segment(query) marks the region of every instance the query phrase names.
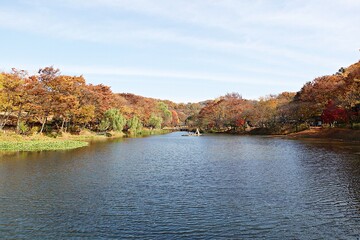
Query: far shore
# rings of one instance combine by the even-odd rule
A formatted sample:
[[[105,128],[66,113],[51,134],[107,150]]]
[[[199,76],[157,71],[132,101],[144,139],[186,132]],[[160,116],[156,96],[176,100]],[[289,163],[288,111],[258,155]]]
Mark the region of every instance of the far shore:
[[[169,131],[158,129],[151,130],[147,129],[144,129],[143,133],[138,135],[127,135],[122,132],[109,132],[105,134],[101,134],[89,131],[83,131],[79,134],[62,133],[55,137],[38,134],[31,135],[29,136],[16,134],[13,132],[9,132],[0,134],[0,152],[29,151],[65,150],[73,149],[88,146],[90,141],[97,141],[127,137],[139,137],[157,134],[162,134]],[[267,135],[270,136],[278,136],[293,139],[322,139],[339,141],[360,143],[360,130],[347,129],[343,128],[312,128],[300,132],[292,133],[285,135]]]
[[[214,131],[210,132],[202,131],[206,134],[208,133],[237,135],[258,136],[281,137],[287,138],[296,139],[314,138],[312,139],[323,139],[343,141],[350,142],[360,142],[360,129],[356,129],[335,127],[331,128],[332,127],[311,127],[297,132],[293,132],[283,131],[279,133],[279,131],[269,128],[253,128],[247,131],[236,131],[232,130]]]
[[[225,134],[259,136],[280,137],[292,139],[319,139],[339,141],[346,142],[360,142],[360,130],[356,129],[344,128],[339,128],[333,127],[335,128],[323,127],[312,127],[308,129],[297,132],[280,134],[278,133],[273,133],[273,130],[268,128],[256,128],[255,130],[244,132],[233,132],[227,131],[229,132],[220,131],[214,133]]]

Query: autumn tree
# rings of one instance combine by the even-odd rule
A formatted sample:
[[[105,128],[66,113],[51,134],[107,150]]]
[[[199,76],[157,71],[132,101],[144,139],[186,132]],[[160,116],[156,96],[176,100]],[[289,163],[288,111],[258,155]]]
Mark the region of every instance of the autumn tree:
[[[9,120],[12,113],[14,111],[14,107],[11,101],[11,89],[9,89],[9,83],[12,81],[9,81],[9,77],[7,74],[3,73],[1,74],[0,75],[0,113],[1,111],[0,120],[0,129],[2,129],[6,125]]]
[[[178,126],[179,122],[180,122],[179,119],[177,112],[175,110],[171,110],[171,116],[172,114],[171,120],[172,118],[171,123],[171,125],[174,127]]]
[[[344,78],[344,84],[340,87],[339,102],[343,108],[347,110],[348,114],[348,117],[352,124],[357,121],[360,121],[359,117],[358,106],[360,106],[360,61],[350,66],[342,71],[342,75]]]
[[[92,122],[95,117],[95,106],[93,105],[88,104],[82,106],[80,105],[78,109],[74,112],[74,116],[73,120],[74,124],[80,125],[84,127],[85,129],[85,126]]]
[[[38,81],[42,88],[41,99],[38,99],[42,102],[40,104],[41,108],[38,114],[38,118],[42,125],[40,132],[41,134],[43,131],[46,123],[50,115],[54,114],[52,111],[55,109],[57,104],[55,103],[57,91],[56,90],[57,85],[55,84],[59,81],[56,80],[60,74],[60,70],[55,68],[51,66],[52,67],[47,67],[43,68],[38,71]]]
[[[249,101],[242,98],[241,94],[235,93],[230,93],[213,101],[207,103],[205,107],[201,109],[198,116],[199,118],[199,123],[202,128],[210,130],[218,131],[231,130],[229,131],[243,130],[246,126],[247,120],[249,117]]]
[[[253,109],[251,113],[251,119],[254,125],[260,127],[264,127],[269,128],[279,124],[284,123],[291,119],[291,115],[289,107],[289,103],[294,99],[295,93],[284,92],[277,95],[269,95],[265,97],[260,98],[258,101],[254,102]]]
[[[100,120],[104,117],[104,113],[115,105],[113,95],[113,93],[109,87],[102,84],[96,85],[88,84],[83,90],[83,96],[80,102],[80,105],[93,105],[95,108],[95,117],[100,123]]]
[[[148,121],[152,113],[158,113],[159,111],[157,107],[158,100],[144,97],[128,93],[123,93],[125,94],[119,94],[124,100],[125,98],[124,105],[120,107],[121,111],[124,115],[130,119],[131,117],[135,116],[139,117],[139,118],[144,125],[148,125]]]
[[[27,72],[23,70],[18,70],[13,68],[11,73],[2,74],[0,86],[0,98],[2,102],[1,107],[1,112],[3,113],[0,120],[0,128],[2,128],[6,125],[8,121],[11,116],[16,116],[17,121],[16,126],[16,131],[19,132],[19,128],[22,117],[24,113],[27,109],[25,108],[30,101],[28,90]]]
[[[345,109],[339,107],[335,105],[333,101],[329,101],[322,113],[321,117],[324,123],[328,123],[332,126],[334,126],[336,122],[347,122],[348,120],[348,115]]]
[[[331,100],[337,102],[339,94],[340,86],[344,83],[344,79],[342,75],[333,75],[327,76],[319,77],[310,82],[306,83],[299,92],[295,95],[293,103],[294,109],[294,116],[301,121],[306,121],[316,116],[320,116],[326,104]]]

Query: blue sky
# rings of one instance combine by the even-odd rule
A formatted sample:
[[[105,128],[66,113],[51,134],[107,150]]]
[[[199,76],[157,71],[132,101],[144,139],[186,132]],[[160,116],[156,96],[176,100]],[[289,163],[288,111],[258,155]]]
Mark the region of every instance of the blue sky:
[[[114,92],[129,92],[145,96],[172,100],[176,102],[192,102],[215,98],[230,92],[238,92],[245,98],[255,99],[270,94],[275,94],[285,91],[298,91],[304,83],[322,75],[334,73],[341,67],[345,67],[359,60],[360,56],[360,0],[290,0],[100,0],[0,0],[0,71],[9,71],[13,67],[27,70],[32,74],[36,72],[39,68],[52,65],[60,69],[63,74],[74,75],[83,75],[89,83],[110,85]]]

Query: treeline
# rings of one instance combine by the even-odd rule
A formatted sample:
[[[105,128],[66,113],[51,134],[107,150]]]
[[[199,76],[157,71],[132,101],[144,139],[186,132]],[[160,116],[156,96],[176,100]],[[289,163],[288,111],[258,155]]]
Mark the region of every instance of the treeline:
[[[143,97],[127,93],[117,94],[112,92],[109,86],[87,84],[83,76],[72,76],[62,75],[59,70],[52,67],[43,68],[35,75],[29,76],[25,71],[13,69],[10,73],[0,73],[0,129],[6,127],[15,128],[18,133],[69,132],[76,133],[84,129],[103,132],[108,131],[124,131],[134,134],[141,133],[143,128],[155,129],[185,125],[191,128],[200,128],[204,131],[225,132],[241,132],[250,131],[261,134],[286,133],[302,130],[312,125],[341,125],[359,129],[360,115],[360,61],[346,68],[342,68],[335,74],[317,78],[307,83],[296,93],[285,92],[277,95],[271,95],[255,100],[243,99],[239,93],[231,93],[213,100],[196,103],[182,103],[178,104],[170,101]]]
[[[241,132],[253,130],[254,133],[265,134],[279,134],[293,132],[302,130],[312,125],[315,126],[325,125],[332,126],[336,125],[348,126],[354,128],[359,128],[360,116],[360,61],[346,68],[342,68],[335,74],[317,78],[312,81],[305,84],[299,92],[295,93],[284,92],[278,95],[270,95],[256,101],[243,99],[238,93],[231,93],[209,102],[203,107],[199,113],[189,118],[192,126],[200,126],[203,130],[208,131],[222,132],[226,131],[235,132]]]
[[[169,126],[175,126],[187,118],[186,114],[194,114],[190,109],[195,104],[179,105],[171,102],[142,97],[131,94],[114,94],[109,87],[101,84],[99,85],[87,84],[83,76],[72,76],[62,75],[58,69],[51,67],[47,67],[39,70],[37,75],[29,76],[26,71],[13,69],[10,73],[0,73],[0,129],[6,128],[15,128],[18,133],[67,132],[77,133],[86,128],[95,131],[125,131],[136,134],[141,132],[144,126],[151,129]]]

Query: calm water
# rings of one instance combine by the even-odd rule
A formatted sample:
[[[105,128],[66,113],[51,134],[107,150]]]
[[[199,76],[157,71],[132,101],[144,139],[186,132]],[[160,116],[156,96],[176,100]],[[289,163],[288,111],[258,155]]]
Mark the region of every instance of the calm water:
[[[0,238],[11,239],[53,239],[80,238],[93,239],[116,238],[161,239],[210,239],[244,239],[248,238],[285,239],[360,239],[360,150],[357,145],[352,146],[315,142],[308,142],[260,137],[222,136],[182,137],[180,132],[166,135],[118,141],[94,143],[90,147],[69,151],[28,153],[0,156]]]

